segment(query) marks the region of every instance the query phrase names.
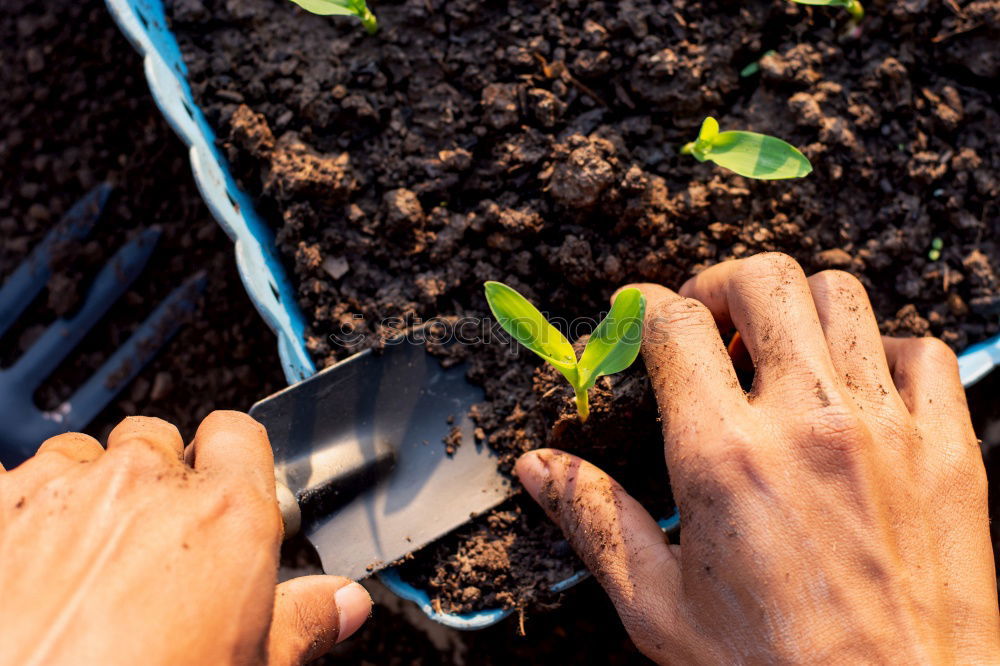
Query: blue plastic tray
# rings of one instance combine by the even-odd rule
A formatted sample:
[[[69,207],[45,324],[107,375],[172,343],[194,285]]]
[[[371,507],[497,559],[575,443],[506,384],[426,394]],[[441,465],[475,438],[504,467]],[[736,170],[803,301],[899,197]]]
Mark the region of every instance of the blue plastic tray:
[[[303,379],[317,371],[305,347],[305,321],[295,299],[295,293],[277,256],[272,232],[255,211],[250,197],[239,189],[215,143],[215,135],[195,102],[187,80],[187,70],[176,41],[168,26],[161,0],[106,0],[110,12],[122,31],[144,59],[144,69],[154,100],[174,130],[188,146],[195,181],[212,214],[234,242],[238,272],[253,303],[278,339],[278,350],[285,376],[290,385]],[[497,609],[462,615],[441,614],[434,611],[427,594],[403,581],[395,570],[389,569],[380,574],[381,581],[400,597],[413,601],[432,619],[450,627],[466,630],[485,628],[508,616],[512,611]],[[968,349],[960,359],[963,382],[967,386],[984,376],[1000,362],[1000,336]],[[587,577],[587,572],[580,572],[555,586],[556,591],[567,589]],[[660,522],[664,530],[677,528],[677,515]]]

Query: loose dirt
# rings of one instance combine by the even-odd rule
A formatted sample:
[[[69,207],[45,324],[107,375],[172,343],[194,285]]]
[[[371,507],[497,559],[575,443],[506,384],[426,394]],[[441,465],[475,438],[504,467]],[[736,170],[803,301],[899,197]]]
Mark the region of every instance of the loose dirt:
[[[309,16],[283,0],[173,0],[168,3],[197,95],[240,178],[273,225],[311,327],[308,346],[321,365],[377,343],[387,318],[411,321],[486,314],[482,281],[505,280],[554,316],[570,321],[604,312],[613,289],[633,279],[676,285],[712,263],[765,250],[787,251],[811,272],[833,267],[855,273],[868,288],[885,333],[940,336],[958,349],[998,331],[1000,105],[994,80],[999,72],[1000,4],[994,0],[952,3],[901,0],[873,3],[857,39],[843,38],[843,12],[774,1],[744,3],[632,0],[615,3],[409,0],[375,5],[383,31],[370,38],[352,21]],[[670,510],[665,488],[636,487],[626,470],[661,448],[647,382],[640,366],[602,384],[594,422],[581,430],[565,419],[567,395],[529,355],[511,356],[502,345],[465,347],[470,375],[488,394],[473,416],[507,468],[520,451],[556,444],[601,463],[656,512]],[[535,584],[513,575],[498,587],[494,554],[505,549],[512,563],[521,541],[544,543],[545,521],[532,519],[523,501],[468,529],[405,570],[415,583],[432,588],[442,609],[462,612],[494,603],[517,605],[544,598],[553,545],[537,552]],[[752,182],[677,153],[709,113],[724,126],[774,134],[800,147],[816,167],[811,177],[790,182]],[[338,345],[344,326],[365,337]],[[927,259],[935,238],[943,242],[940,261]],[[664,484],[662,469],[646,468],[644,477]],[[757,61],[759,72],[741,77],[740,70]]]

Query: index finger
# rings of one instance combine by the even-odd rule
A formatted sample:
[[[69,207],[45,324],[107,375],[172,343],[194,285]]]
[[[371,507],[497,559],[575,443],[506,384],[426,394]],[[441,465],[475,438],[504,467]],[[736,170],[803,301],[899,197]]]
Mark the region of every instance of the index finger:
[[[244,412],[220,410],[211,413],[203,420],[185,454],[186,461],[197,470],[212,470],[224,475],[244,477],[272,497],[275,493],[275,483],[273,454],[265,428],[258,422]]]
[[[705,305],[693,299],[685,298],[660,285],[641,283],[627,286],[638,288],[646,298],[647,303],[641,352],[654,390],[662,421],[668,467],[682,456],[684,446],[696,446],[712,440],[713,433],[748,404],[712,314]]]

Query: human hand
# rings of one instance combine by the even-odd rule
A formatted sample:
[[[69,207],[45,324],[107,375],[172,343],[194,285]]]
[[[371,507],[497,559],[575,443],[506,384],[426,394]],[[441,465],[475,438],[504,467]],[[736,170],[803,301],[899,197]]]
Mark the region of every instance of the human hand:
[[[46,440],[34,457],[0,477],[0,664],[297,664],[318,657],[359,628],[370,612],[371,600],[362,586],[335,576],[305,576],[277,585],[277,567],[283,526],[276,502],[272,452],[264,428],[244,413],[216,411],[204,419],[187,451],[175,426],[154,418],[132,417],[119,424],[109,436],[107,452],[91,437],[74,432]]]
[[[713,266],[686,283],[678,294],[658,285],[639,285],[648,301],[642,353],[659,403],[670,480],[682,519],[681,545],[668,545],[652,517],[606,474],[578,458],[555,450],[532,451],[518,460],[517,471],[526,488],[562,528],[585,563],[608,592],[633,640],[646,655],[660,663],[959,663],[998,662],[1000,638],[996,582],[988,522],[986,477],[953,352],[938,339],[882,339],[863,285],[847,273],[829,270],[809,277],[786,255],[765,254]],[[737,328],[756,368],[752,391],[743,392],[718,331]]]

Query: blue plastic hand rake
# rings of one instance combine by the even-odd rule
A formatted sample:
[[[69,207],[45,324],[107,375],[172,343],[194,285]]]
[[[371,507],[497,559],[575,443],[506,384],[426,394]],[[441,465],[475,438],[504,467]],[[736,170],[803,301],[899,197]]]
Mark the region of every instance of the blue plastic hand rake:
[[[34,391],[50,375],[142,271],[160,236],[159,230],[149,229],[123,245],[97,275],[83,303],[72,316],[57,319],[13,365],[0,371],[0,422],[5,426],[0,432],[0,463],[9,468],[29,457],[46,438],[65,432],[83,429],[143,367],[182,324],[185,314],[193,311],[198,296],[205,286],[205,273],[196,274],[174,290],[136,330],[128,340],[67,400],[53,411],[40,410],[33,402]],[[72,208],[0,287],[0,335],[4,334],[31,303],[48,281],[56,251],[65,244],[79,242],[88,235],[100,216],[112,188],[104,183],[92,190]]]

